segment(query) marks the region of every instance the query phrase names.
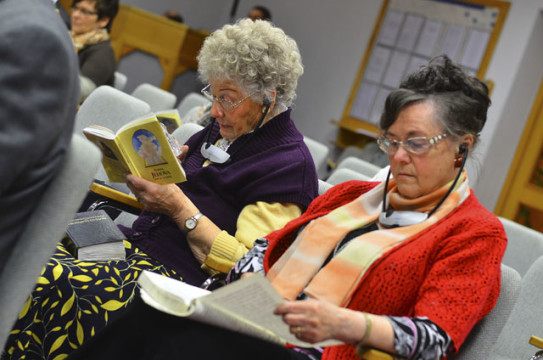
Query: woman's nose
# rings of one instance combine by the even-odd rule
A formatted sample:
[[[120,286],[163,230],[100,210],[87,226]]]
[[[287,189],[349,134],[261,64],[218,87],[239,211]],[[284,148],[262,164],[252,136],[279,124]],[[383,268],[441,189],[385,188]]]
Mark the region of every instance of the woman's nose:
[[[398,148],[395,153],[391,155],[391,160],[393,159],[398,162],[405,163],[407,163],[411,161],[411,158],[409,152],[405,150],[406,149],[402,146],[398,146]]]
[[[221,107],[218,103],[217,101],[216,101],[212,103],[212,108],[211,106],[210,113],[211,117],[216,118],[220,118],[224,117],[224,113]]]

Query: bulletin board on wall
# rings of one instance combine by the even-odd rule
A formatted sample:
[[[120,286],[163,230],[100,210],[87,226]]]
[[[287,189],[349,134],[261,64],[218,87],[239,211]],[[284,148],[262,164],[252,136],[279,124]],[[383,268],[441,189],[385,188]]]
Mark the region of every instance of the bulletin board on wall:
[[[340,127],[336,144],[340,147],[351,145],[362,146],[378,134],[377,126],[386,97],[390,91],[397,87],[404,76],[426,63],[433,57],[445,53],[454,61],[460,64],[466,71],[483,79],[510,6],[509,2],[498,0],[384,0],[368,46],[356,77],[340,121],[334,121]]]

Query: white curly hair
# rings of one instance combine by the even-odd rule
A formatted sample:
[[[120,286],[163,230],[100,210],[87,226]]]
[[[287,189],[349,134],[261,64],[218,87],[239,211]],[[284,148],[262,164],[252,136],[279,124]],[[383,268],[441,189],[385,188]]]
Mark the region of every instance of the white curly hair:
[[[259,20],[242,19],[232,25],[228,24],[217,30],[206,38],[197,58],[199,78],[206,84],[211,80],[224,80],[233,81],[248,93],[256,93],[264,94],[264,98],[271,101],[273,91],[276,91],[276,107],[285,108],[291,105],[296,96],[296,90],[298,79],[303,73],[303,66],[301,62],[301,56],[296,42],[281,29],[276,27],[271,22]],[[255,94],[254,99],[259,99]]]

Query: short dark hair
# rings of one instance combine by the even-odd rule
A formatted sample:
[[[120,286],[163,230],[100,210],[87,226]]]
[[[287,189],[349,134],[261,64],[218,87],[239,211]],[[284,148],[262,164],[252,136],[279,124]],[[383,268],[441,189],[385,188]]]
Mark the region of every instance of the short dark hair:
[[[252,8],[258,10],[263,13],[263,20],[271,21],[272,19],[271,13],[269,9],[263,6],[259,5],[255,6]]]
[[[109,32],[113,21],[118,12],[119,8],[119,0],[95,0],[95,6],[98,16],[98,20],[105,18],[109,18],[108,24],[106,27]],[[73,0],[72,7],[75,5],[84,0]]]
[[[171,20],[181,23],[185,22],[184,21],[183,17],[178,13],[172,10],[171,10],[164,12],[163,16]]]
[[[455,137],[460,137],[466,134],[472,134],[476,142],[486,122],[488,108],[491,102],[489,96],[487,85],[479,79],[464,72],[460,66],[454,63],[445,55],[441,55],[430,60],[429,64],[421,67],[401,81],[400,87],[389,94],[385,102],[385,106],[380,121],[381,130],[386,131],[396,120],[400,112],[406,107],[417,102],[432,101],[437,111],[438,119],[449,134]]]

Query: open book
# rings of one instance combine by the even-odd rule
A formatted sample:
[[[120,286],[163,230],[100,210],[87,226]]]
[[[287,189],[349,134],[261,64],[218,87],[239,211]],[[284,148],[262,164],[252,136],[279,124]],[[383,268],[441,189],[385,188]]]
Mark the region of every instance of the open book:
[[[168,133],[172,134],[182,123],[179,113],[177,109],[170,109],[166,110],[155,112],[157,119],[165,126]]]
[[[129,172],[140,177],[159,184],[178,183],[186,181],[185,173],[176,157],[180,150],[175,148],[175,139],[169,135],[153,113],[136,119],[126,124],[115,133],[106,127],[96,125],[92,125],[83,129],[84,135],[101,149],[103,154],[102,163],[110,181],[115,182],[125,182],[124,174]]]
[[[299,340],[289,331],[289,327],[280,316],[272,314],[278,305],[285,301],[275,290],[269,281],[263,276],[258,274],[232,283],[211,292],[149,271],[143,271],[138,280],[141,290],[141,296],[145,303],[161,311],[177,316],[183,317],[221,327],[283,345],[287,343],[302,347],[307,347],[337,345],[342,343],[336,340],[329,340],[316,344],[312,344]]]

